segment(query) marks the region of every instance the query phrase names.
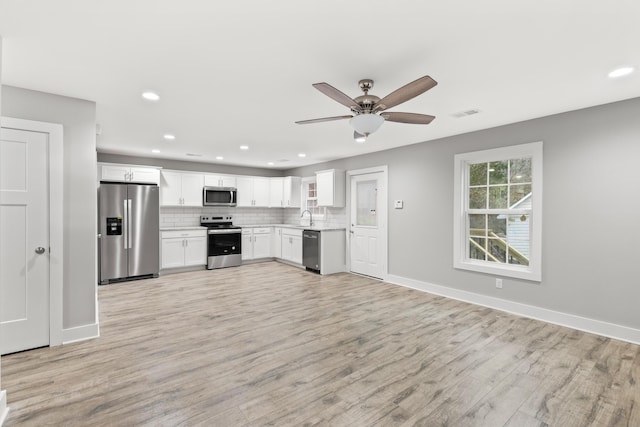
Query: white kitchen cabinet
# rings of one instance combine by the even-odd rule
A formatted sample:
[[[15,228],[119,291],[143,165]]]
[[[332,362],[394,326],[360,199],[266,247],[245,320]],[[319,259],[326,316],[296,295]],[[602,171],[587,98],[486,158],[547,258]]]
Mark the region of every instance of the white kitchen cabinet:
[[[237,207],[269,207],[269,191],[270,187],[269,178],[265,177],[238,177],[237,178]]]
[[[282,250],[281,259],[289,261],[298,264],[302,264],[302,230],[298,229],[294,229],[282,228]]]
[[[205,174],[204,179],[204,186],[221,187],[236,187],[237,183],[237,180],[235,176],[221,175]]]
[[[195,173],[186,173],[174,171],[162,171],[161,178],[160,206],[189,206],[202,207],[202,192],[204,185],[204,175]]]
[[[99,164],[99,180],[102,181],[127,182],[139,183],[160,184],[160,169],[153,167],[134,166],[130,165],[102,163],[103,164]]]
[[[301,178],[290,176],[288,177],[279,177],[269,178],[270,186],[269,203],[269,207],[299,208],[301,205]]]
[[[338,207],[345,207],[345,172],[342,170],[337,170],[333,169],[331,170],[320,171],[316,172],[317,206]]]
[[[272,247],[273,247],[272,251],[273,257],[278,258],[282,258],[282,228],[278,227],[274,227],[274,229],[272,241]]]
[[[272,235],[272,231],[271,227],[262,227],[258,228],[243,228],[242,233],[242,259],[247,260],[264,258],[268,258],[272,257],[271,243]]]
[[[174,230],[161,232],[161,268],[163,269],[201,265],[205,265],[207,256],[207,237],[206,230]]]

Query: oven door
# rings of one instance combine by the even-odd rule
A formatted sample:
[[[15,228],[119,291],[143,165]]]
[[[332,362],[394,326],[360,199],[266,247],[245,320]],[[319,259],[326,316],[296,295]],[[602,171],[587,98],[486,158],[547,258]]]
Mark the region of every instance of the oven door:
[[[241,229],[210,229],[208,232],[208,246],[207,253],[208,257],[216,256],[235,255],[241,255]]]

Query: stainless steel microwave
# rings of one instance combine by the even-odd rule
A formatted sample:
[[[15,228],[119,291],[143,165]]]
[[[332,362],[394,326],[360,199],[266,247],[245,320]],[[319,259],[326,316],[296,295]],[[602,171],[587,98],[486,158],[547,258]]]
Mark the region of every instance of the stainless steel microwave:
[[[228,206],[235,207],[237,204],[237,189],[234,187],[203,187],[203,206]]]

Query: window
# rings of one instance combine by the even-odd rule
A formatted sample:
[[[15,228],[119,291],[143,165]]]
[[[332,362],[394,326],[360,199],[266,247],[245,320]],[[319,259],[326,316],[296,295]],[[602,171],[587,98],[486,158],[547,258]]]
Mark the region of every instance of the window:
[[[303,178],[302,183],[302,198],[301,211],[308,210],[312,213],[314,219],[323,219],[325,214],[325,207],[319,207],[317,204],[317,184],[314,176],[307,178]]]
[[[454,268],[537,281],[541,281],[541,215],[542,193],[542,142],[455,155]]]

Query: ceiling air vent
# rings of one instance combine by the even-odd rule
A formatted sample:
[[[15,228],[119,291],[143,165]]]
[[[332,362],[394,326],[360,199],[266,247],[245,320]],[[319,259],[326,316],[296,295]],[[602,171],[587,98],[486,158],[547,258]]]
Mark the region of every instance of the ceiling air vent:
[[[201,157],[204,155],[200,154],[190,153],[186,153],[186,156],[195,157]]]
[[[451,114],[451,116],[456,118],[460,118],[473,115],[480,113],[480,111],[476,109],[469,109],[471,110],[467,110]]]

